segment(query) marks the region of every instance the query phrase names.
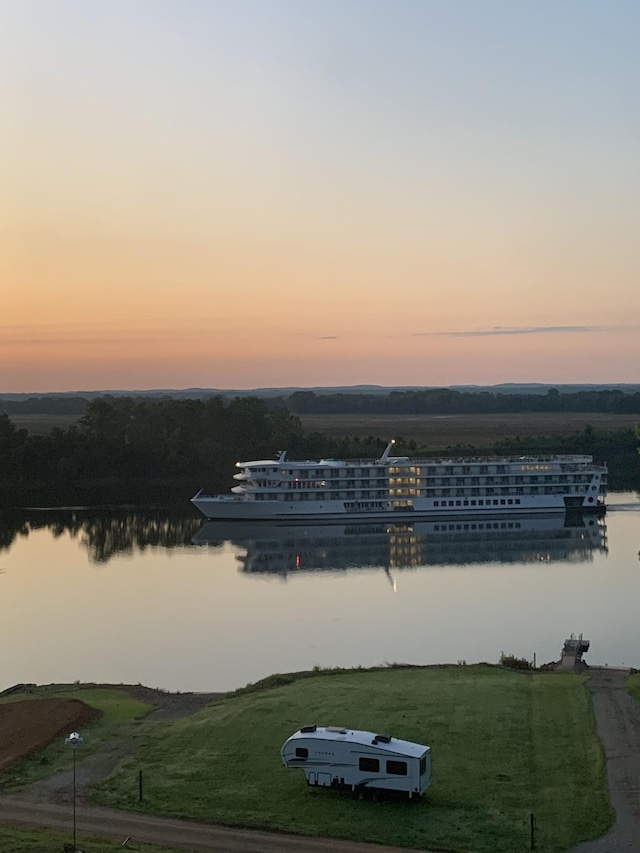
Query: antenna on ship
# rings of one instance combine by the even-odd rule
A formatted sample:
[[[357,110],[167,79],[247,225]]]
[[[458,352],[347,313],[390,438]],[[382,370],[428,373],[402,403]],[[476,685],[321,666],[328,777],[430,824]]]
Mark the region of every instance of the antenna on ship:
[[[395,439],[392,439],[387,446],[385,450],[380,458],[379,462],[385,462],[388,460],[390,453],[392,449],[395,444]]]

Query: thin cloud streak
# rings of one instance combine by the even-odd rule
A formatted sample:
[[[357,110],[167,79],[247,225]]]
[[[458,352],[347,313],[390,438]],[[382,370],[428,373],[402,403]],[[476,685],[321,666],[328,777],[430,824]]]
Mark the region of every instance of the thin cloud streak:
[[[451,337],[474,337],[541,334],[572,333],[598,333],[607,332],[622,328],[633,328],[629,326],[625,327],[617,326],[597,326],[544,326],[522,327],[494,327],[490,329],[437,332],[415,333],[414,337],[444,336]]]

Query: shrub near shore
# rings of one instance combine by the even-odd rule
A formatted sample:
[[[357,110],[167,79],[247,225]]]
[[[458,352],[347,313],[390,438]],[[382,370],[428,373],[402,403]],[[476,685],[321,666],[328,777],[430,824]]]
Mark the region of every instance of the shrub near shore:
[[[311,674],[274,689],[256,690],[228,697],[188,719],[154,727],[139,753],[140,764],[131,762],[98,788],[97,797],[102,804],[200,820],[429,849],[491,853],[515,853],[529,849],[529,815],[534,813],[537,825],[536,850],[547,851],[566,849],[581,840],[603,834],[611,819],[604,783],[603,759],[583,678],[571,675],[515,673],[487,665],[415,669],[396,668]],[[311,722],[383,731],[433,747],[433,785],[421,802],[363,802],[348,794],[307,787],[302,773],[283,769],[278,752],[285,739],[302,724]],[[136,781],[140,766],[145,776],[145,800],[138,804]]]
[[[640,673],[636,672],[630,675],[627,681],[627,684],[629,691],[635,700],[640,704]]]

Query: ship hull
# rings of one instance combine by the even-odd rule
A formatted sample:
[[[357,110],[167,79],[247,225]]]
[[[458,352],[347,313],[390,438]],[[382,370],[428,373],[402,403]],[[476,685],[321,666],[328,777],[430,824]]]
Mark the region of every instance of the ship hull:
[[[510,515],[522,513],[533,513],[566,512],[567,504],[563,494],[519,497],[519,503],[508,503],[506,499],[482,499],[482,505],[461,500],[448,501],[446,506],[434,506],[435,501],[430,499],[415,499],[412,508],[403,508],[376,510],[366,509],[348,510],[342,501],[307,502],[302,507],[299,502],[238,500],[225,497],[194,496],[192,503],[208,520],[229,521],[278,521],[299,522],[312,521],[340,522],[357,520],[366,521],[405,521],[420,518],[455,517],[481,517],[485,515]],[[573,508],[586,512],[602,512],[604,508],[601,503],[589,504],[586,500]]]

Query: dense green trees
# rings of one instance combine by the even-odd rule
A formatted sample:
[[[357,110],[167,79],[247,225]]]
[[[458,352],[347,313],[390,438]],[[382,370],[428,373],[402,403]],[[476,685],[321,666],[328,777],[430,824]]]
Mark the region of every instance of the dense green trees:
[[[65,431],[56,428],[46,436],[35,436],[16,430],[7,415],[0,415],[0,486],[4,487],[4,504],[14,488],[26,492],[30,503],[83,500],[87,483],[103,483],[102,495],[105,501],[139,500],[146,489],[147,501],[154,502],[154,496],[149,489],[150,483],[179,484],[184,491],[202,486],[219,489],[227,488],[231,469],[237,459],[271,456],[280,446],[294,448],[301,443],[302,431],[299,420],[284,409],[269,410],[261,400],[242,398],[225,403],[217,398],[206,400],[135,400],[120,397],[97,399],[89,403],[85,414],[76,425]]]
[[[228,402],[220,398],[193,399],[106,397],[92,400],[78,423],[67,430],[55,429],[46,436],[28,435],[25,430],[17,430],[7,415],[0,415],[0,501],[4,506],[19,505],[121,503],[167,504],[172,498],[183,503],[198,487],[213,491],[227,491],[236,460],[272,458],[278,449],[286,449],[293,458],[369,458],[381,455],[386,442],[377,438],[333,438],[315,433],[304,434],[299,419],[285,408],[254,398],[237,398]],[[640,455],[636,452],[640,430],[621,430],[599,434],[590,427],[572,436],[548,438],[514,438],[495,444],[494,453],[513,455],[562,452],[584,452],[608,463],[612,488],[635,488],[640,484]],[[429,449],[399,442],[397,451],[420,456],[432,455]],[[450,453],[478,455],[476,448],[450,448]]]

